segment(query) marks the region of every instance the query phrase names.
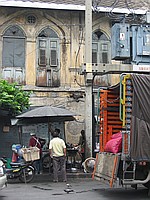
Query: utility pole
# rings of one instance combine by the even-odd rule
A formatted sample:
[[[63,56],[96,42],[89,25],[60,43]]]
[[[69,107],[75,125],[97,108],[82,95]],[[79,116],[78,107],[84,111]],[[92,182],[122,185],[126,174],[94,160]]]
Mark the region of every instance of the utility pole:
[[[85,8],[86,6],[85,13],[85,60],[86,66],[85,81],[86,87],[85,92],[86,96],[85,107],[86,105],[85,112],[85,124],[86,142],[86,157],[92,157],[92,118],[92,77],[93,79],[92,70],[92,0],[85,0]]]

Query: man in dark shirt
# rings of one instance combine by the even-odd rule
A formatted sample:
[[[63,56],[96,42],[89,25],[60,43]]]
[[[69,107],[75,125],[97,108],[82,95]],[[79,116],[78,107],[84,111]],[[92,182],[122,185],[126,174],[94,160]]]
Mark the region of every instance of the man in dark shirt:
[[[82,129],[80,134],[78,146],[80,146],[80,152],[82,156],[82,162],[84,162],[85,158],[85,144],[86,140],[85,135],[85,131],[83,130]]]
[[[35,167],[38,174],[42,173],[42,149],[41,144],[39,138],[38,139],[35,133],[30,133],[31,139],[30,137],[29,143],[29,147],[35,147],[39,148],[40,152],[40,159],[35,161]]]

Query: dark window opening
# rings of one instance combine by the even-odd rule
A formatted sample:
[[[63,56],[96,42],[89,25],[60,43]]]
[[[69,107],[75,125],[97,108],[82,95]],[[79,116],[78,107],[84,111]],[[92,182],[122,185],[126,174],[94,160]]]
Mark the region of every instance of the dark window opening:
[[[97,63],[95,64],[102,63],[109,63],[111,59],[110,56],[110,42],[105,34],[103,33],[99,30],[95,31],[92,35],[92,63]]]
[[[57,66],[57,54],[56,50],[51,50],[51,66]]]
[[[25,36],[22,30],[17,26],[12,26],[8,28],[5,32],[3,36],[6,37],[10,36],[17,37],[21,37],[25,38]]]
[[[36,17],[34,15],[31,15],[27,16],[27,23],[30,24],[35,24],[36,22]]]
[[[3,49],[2,62],[2,66],[5,67],[24,67],[25,63],[25,37],[23,31],[18,28],[17,26],[13,26],[11,27],[5,31],[3,38]]]
[[[48,28],[47,28],[42,31],[41,32],[38,37],[47,37],[54,38],[58,38],[58,36],[52,29]]]
[[[102,63],[108,63],[108,54],[104,52],[102,54]]]
[[[40,52],[39,58],[40,60],[39,65],[46,66],[46,59],[45,50],[41,49],[39,50]]]
[[[92,52],[92,63],[97,63],[97,52]]]

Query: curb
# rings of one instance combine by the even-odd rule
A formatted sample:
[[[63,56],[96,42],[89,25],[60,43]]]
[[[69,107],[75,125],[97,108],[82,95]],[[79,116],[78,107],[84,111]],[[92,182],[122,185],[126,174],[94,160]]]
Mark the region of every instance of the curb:
[[[43,174],[39,174],[35,175],[33,182],[43,182],[52,181],[53,179],[53,174],[45,173]],[[67,179],[73,179],[71,178],[75,179],[74,178],[76,179],[83,178],[81,179],[86,178],[92,178],[92,174],[90,173],[86,173],[78,172],[76,173],[67,173]]]

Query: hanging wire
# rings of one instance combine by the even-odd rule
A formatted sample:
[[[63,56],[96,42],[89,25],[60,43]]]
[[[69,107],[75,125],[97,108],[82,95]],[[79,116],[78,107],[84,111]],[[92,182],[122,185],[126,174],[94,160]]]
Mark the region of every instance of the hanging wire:
[[[100,10],[99,11],[98,7],[100,4],[102,0],[99,1],[97,0],[93,1],[92,2],[94,12],[99,12]]]
[[[141,16],[135,14],[133,8],[131,7],[134,7],[134,3],[129,0],[123,0],[125,1],[118,0],[114,0],[114,2],[108,7],[112,9],[108,12],[105,12],[105,15],[115,22],[115,21],[120,22],[130,22],[141,23],[145,22],[145,17],[144,19],[142,14]],[[114,10],[115,8],[119,7],[119,2],[124,3],[124,7],[130,12],[127,13],[115,13]],[[94,12],[100,12],[100,7],[102,4],[102,0],[98,1],[98,0],[93,1],[93,8]]]
[[[120,99],[120,96],[117,97],[117,98],[112,101],[110,101],[106,99],[103,99],[108,103],[113,104],[114,103]]]
[[[81,87],[85,87],[85,84],[83,85],[78,82],[77,77],[77,63],[78,57],[80,52],[83,39],[83,27],[81,31],[80,30],[81,37],[79,34],[79,38],[81,38],[81,41],[80,41],[78,50],[76,55],[75,62],[75,71],[74,82],[76,82],[78,86],[79,85]]]
[[[130,8],[128,0],[125,0],[125,4],[130,13],[134,13],[133,9]],[[130,0],[130,2],[131,2],[131,1]]]
[[[130,13],[127,15],[125,15],[125,18],[130,21],[136,20],[135,19],[135,14],[133,10],[133,9],[130,8],[128,0],[125,0],[125,4]],[[130,2],[131,2],[131,1],[130,0]]]

